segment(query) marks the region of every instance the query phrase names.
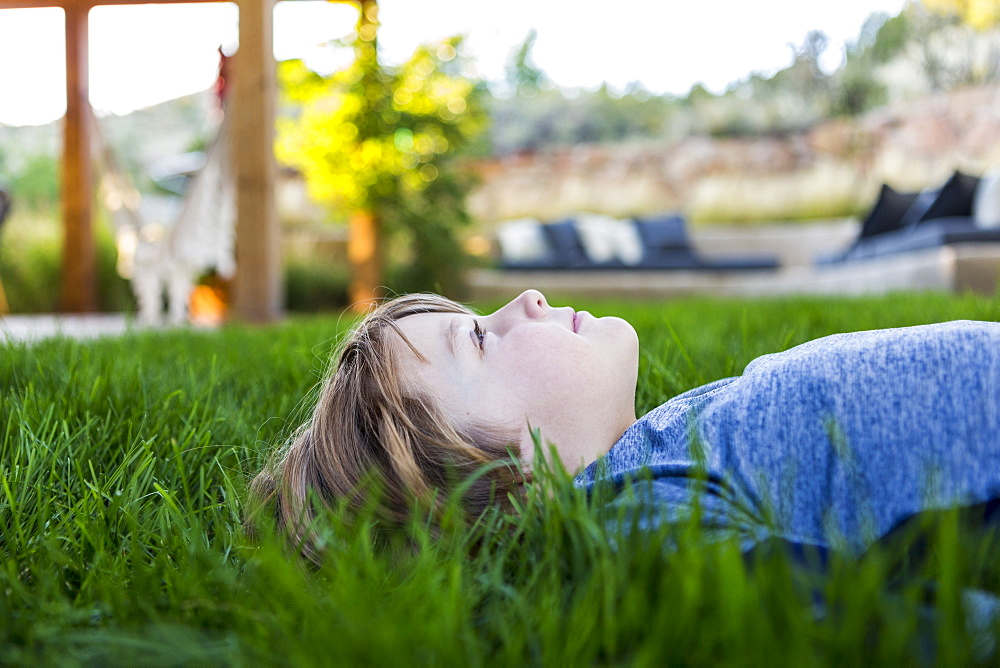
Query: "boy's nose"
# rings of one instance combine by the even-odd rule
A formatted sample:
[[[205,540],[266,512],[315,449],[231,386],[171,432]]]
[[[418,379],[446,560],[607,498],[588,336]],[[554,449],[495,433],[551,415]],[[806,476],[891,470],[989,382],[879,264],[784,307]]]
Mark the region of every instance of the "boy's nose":
[[[527,319],[538,319],[544,317],[547,313],[549,308],[543,294],[537,290],[527,290],[488,317],[487,325],[493,331],[502,333],[518,322]]]
[[[519,303],[526,316],[533,318],[541,317],[545,315],[548,309],[548,304],[543,294],[539,290],[529,289],[522,293],[515,301]]]

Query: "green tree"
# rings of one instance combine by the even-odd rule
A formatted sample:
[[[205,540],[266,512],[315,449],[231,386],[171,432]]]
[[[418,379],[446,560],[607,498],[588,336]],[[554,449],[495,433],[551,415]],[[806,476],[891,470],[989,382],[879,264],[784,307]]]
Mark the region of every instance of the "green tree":
[[[847,44],[844,64],[833,77],[831,112],[835,115],[855,115],[884,103],[887,97],[887,87],[879,81],[875,72],[877,65],[887,62],[900,52],[905,45],[907,22],[904,14],[890,19],[886,13],[877,12],[869,16],[864,23],[856,41]]]
[[[902,53],[911,38],[912,29],[910,15],[906,10],[894,17],[887,17],[883,14],[876,14],[869,18],[862,30],[862,36],[860,44],[862,48],[870,50],[872,59],[877,63],[886,63]],[[866,39],[866,27],[880,21],[871,38],[870,45]]]
[[[931,11],[943,16],[956,17],[966,24],[978,30],[985,30],[1000,24],[1000,2],[996,0],[922,0],[922,4]]]
[[[931,89],[945,91],[968,85],[972,85],[995,81],[1000,69],[1000,49],[990,43],[988,36],[975,34],[978,29],[985,29],[998,23],[1000,8],[995,0],[986,3],[952,0],[926,1],[909,5],[905,10],[912,26],[913,42],[923,72]],[[986,48],[974,48],[976,41]]]
[[[392,69],[379,63],[373,4],[365,4],[357,37],[352,44],[356,56],[351,66],[326,78],[308,70],[300,61],[287,61],[279,67],[279,78],[288,102],[300,108],[296,117],[280,120],[276,150],[279,159],[302,170],[313,196],[333,207],[370,219],[372,237],[370,244],[382,246],[381,233],[407,243],[405,284],[397,287],[408,289],[433,289],[448,293],[460,288],[461,271],[467,261],[458,238],[458,229],[470,222],[463,199],[471,184],[468,175],[457,167],[456,159],[486,127],[486,117],[480,101],[482,86],[463,74],[462,39],[456,38],[418,48],[410,60]],[[385,284],[383,276],[368,276],[369,285],[354,292],[352,300],[365,299],[361,293]]]
[[[782,79],[791,91],[798,93],[803,100],[810,100],[815,103],[811,106],[823,108],[828,90],[828,77],[821,69],[819,65],[820,58],[829,46],[829,39],[826,34],[818,30],[813,30],[808,32],[801,45],[789,45],[793,53],[793,60],[789,67],[775,75],[774,79]]]
[[[882,104],[887,100],[887,90],[884,84],[880,83],[873,75],[869,59],[847,60],[841,71],[837,73],[835,86],[832,94],[831,111],[834,115],[843,115],[850,116],[859,114]]]
[[[541,90],[549,86],[549,81],[546,75],[534,62],[533,51],[537,36],[537,31],[532,29],[521,44],[517,47],[505,67],[506,84],[515,95],[530,97],[534,96]]]

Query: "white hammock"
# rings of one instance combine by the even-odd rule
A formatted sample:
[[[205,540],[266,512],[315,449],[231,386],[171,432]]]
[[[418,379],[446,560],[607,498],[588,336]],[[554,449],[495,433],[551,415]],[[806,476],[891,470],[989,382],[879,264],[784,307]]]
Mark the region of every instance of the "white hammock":
[[[112,217],[118,253],[117,270],[122,277],[129,279],[139,307],[139,322],[148,325],[160,324],[164,319],[163,296],[167,295],[166,323],[174,325],[186,323],[190,295],[199,276],[212,269],[225,279],[235,274],[235,191],[230,160],[228,122],[224,116],[214,141],[208,150],[204,166],[192,177],[176,218],[165,223],[144,221],[141,211],[141,197],[131,181],[120,168],[110,147],[103,137],[96,119],[92,116],[95,158],[98,164],[100,197]]]

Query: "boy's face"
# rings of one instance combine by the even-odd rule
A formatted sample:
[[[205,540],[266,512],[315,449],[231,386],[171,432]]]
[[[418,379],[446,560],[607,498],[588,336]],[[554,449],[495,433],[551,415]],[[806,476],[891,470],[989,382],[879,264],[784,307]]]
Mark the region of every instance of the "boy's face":
[[[554,443],[565,468],[573,472],[606,452],[635,419],[634,404],[639,344],[634,330],[628,322],[614,317],[595,318],[585,311],[577,312],[569,307],[551,308],[541,293],[531,289],[489,316],[455,313],[426,313],[401,318],[396,325],[427,361],[423,363],[403,345],[403,383],[410,383],[440,401],[448,415],[459,424],[480,423],[511,428],[521,435],[522,456],[529,465],[534,452],[529,427],[541,429],[543,444]]]

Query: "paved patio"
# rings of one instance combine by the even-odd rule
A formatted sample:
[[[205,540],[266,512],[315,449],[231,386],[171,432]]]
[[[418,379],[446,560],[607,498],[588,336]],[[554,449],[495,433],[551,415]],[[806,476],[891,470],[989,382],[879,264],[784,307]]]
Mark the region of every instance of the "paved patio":
[[[473,299],[507,299],[525,289],[534,288],[562,296],[657,299],[691,295],[710,295],[736,297],[774,296],[792,294],[877,294],[899,290],[971,291],[986,295],[996,294],[1000,284],[1000,244],[957,244],[875,259],[822,266],[800,264],[784,266],[774,271],[611,270],[505,271],[487,269],[470,272],[469,281]]]
[[[15,342],[32,342],[54,337],[63,337],[83,340],[111,336],[120,336],[132,330],[134,326],[131,317],[124,314],[103,314],[69,315],[37,314],[39,315],[16,315],[0,316],[0,343]]]

